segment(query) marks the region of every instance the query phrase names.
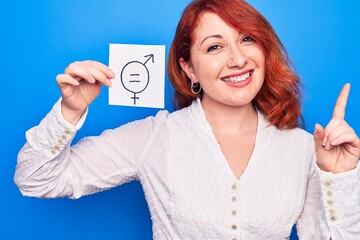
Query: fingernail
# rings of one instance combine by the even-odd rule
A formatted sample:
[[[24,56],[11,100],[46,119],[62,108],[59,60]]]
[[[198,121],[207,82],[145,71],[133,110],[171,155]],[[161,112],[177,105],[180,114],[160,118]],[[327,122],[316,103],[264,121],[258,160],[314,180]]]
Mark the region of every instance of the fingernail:
[[[338,141],[338,139],[333,140],[330,144],[332,145],[336,145]]]
[[[116,76],[114,72],[110,69],[108,72],[109,75],[113,78]]]

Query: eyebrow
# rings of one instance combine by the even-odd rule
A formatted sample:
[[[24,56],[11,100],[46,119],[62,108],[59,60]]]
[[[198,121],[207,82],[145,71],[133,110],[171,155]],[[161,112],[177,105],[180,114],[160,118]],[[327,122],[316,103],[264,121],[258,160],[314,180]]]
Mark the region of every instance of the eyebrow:
[[[216,38],[220,39],[223,38],[221,35],[217,34],[215,35],[211,35],[206,37],[201,41],[200,45],[202,45],[204,41],[210,38]]]

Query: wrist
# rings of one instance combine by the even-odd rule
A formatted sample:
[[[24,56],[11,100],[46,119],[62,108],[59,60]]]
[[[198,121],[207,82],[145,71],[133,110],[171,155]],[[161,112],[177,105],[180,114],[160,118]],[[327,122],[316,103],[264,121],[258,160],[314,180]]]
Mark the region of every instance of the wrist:
[[[323,171],[335,174],[338,174],[353,170],[354,169],[356,168],[359,162],[359,160],[355,161],[352,161],[350,160],[340,166],[339,164],[337,165],[332,166],[328,166],[317,163],[318,168]]]
[[[63,104],[63,101],[61,104],[61,112],[64,119],[69,123],[75,126],[78,122],[86,110],[87,109],[81,110],[74,110],[70,109]]]

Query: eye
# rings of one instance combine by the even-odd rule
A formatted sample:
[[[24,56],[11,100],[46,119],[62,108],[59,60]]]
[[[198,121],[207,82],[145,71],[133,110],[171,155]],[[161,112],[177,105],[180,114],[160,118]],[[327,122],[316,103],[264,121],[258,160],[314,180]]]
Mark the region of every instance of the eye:
[[[250,36],[245,36],[241,39],[241,43],[249,44],[257,42]]]
[[[215,44],[216,45],[211,45],[207,50],[207,52],[211,52],[217,50],[221,48],[220,46]]]

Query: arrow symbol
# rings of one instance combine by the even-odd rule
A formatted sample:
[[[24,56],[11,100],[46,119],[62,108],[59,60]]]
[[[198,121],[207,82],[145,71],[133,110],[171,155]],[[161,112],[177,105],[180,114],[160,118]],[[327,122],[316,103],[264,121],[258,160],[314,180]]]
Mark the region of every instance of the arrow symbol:
[[[154,54],[151,54],[144,56],[146,58],[147,56],[147,59],[144,64],[144,65],[151,59],[152,59],[152,63],[154,63]]]

